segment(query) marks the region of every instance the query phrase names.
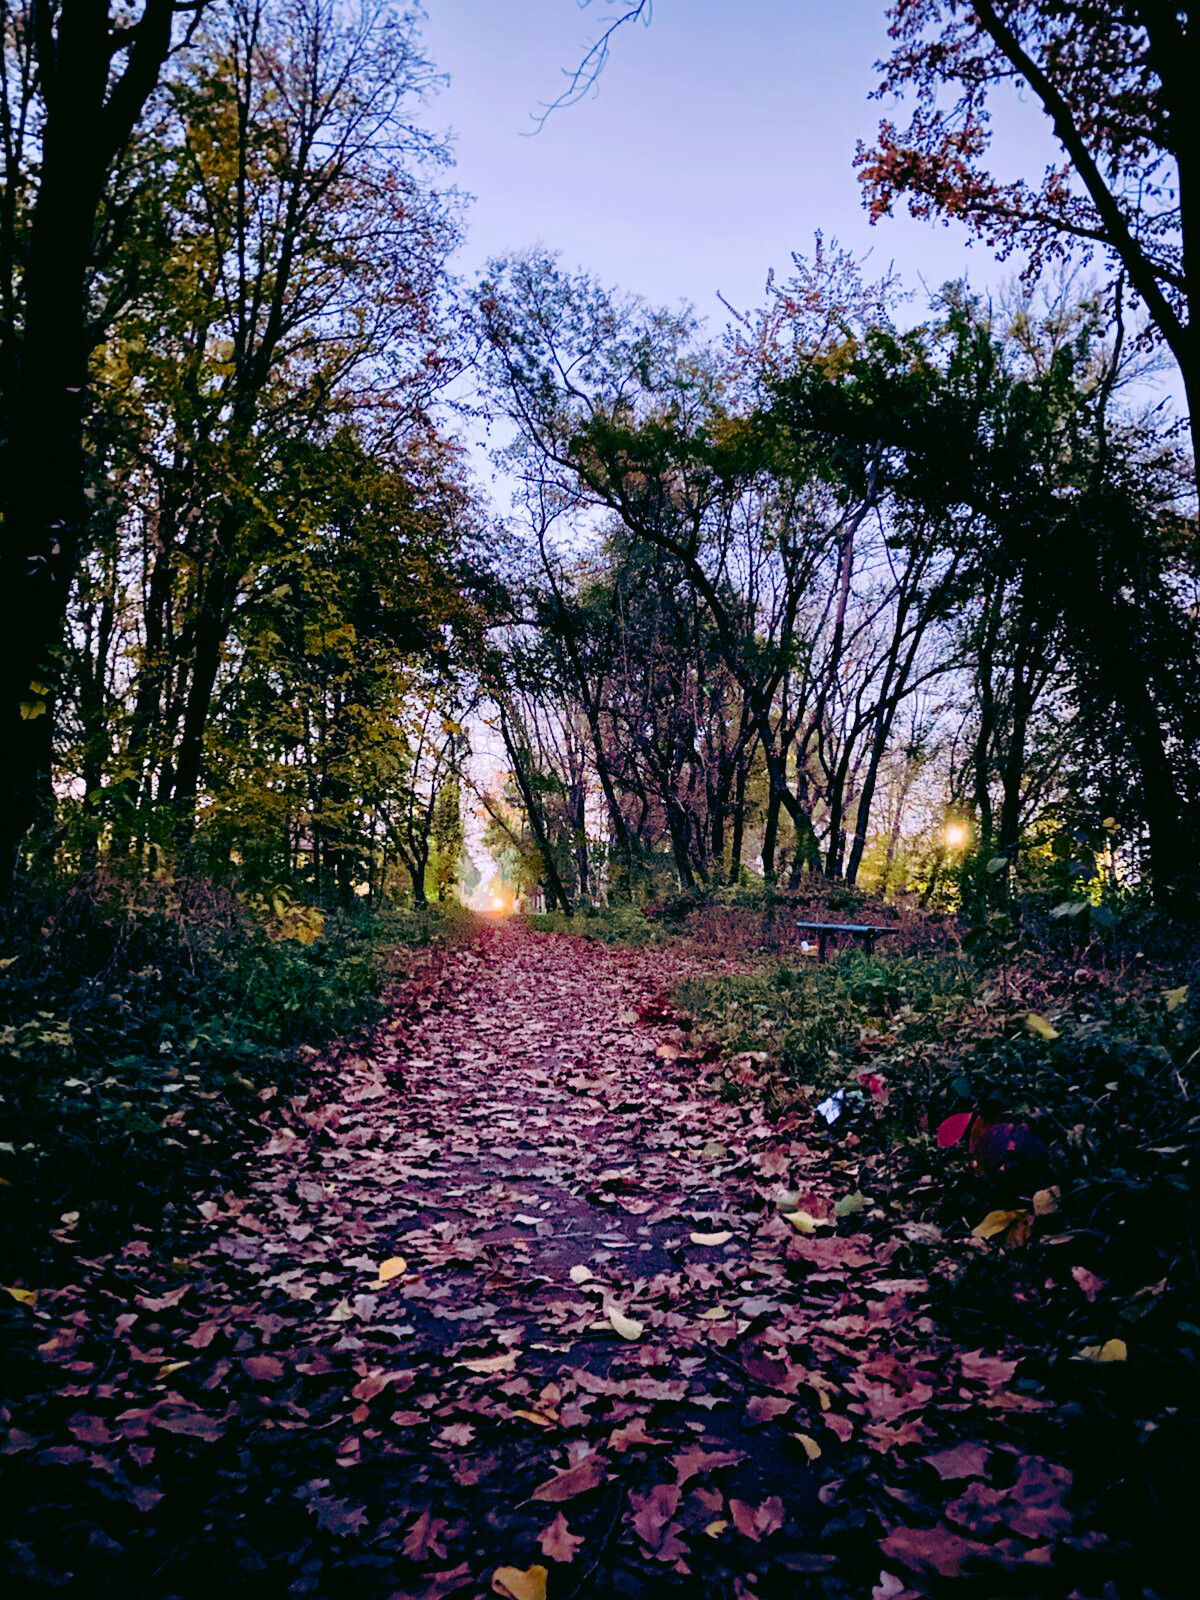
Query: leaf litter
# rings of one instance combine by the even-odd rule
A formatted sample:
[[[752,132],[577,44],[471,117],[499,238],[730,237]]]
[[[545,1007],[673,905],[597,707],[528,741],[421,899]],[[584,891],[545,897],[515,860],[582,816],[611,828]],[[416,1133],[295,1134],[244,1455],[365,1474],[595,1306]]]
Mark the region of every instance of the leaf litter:
[[[889,1596],[1089,1593],[1110,1560],[1103,1535],[1076,1525],[1070,1471],[1033,1446],[1053,1431],[1050,1404],[1019,1372],[1024,1352],[962,1351],[935,1326],[915,1238],[878,1203],[867,1157],[833,1144],[802,1106],[769,1115],[762,1102],[721,1094],[720,1060],[694,1048],[664,994],[701,962],[676,950],[627,951],[504,927],[450,952],[374,1037],[316,1064],[306,1091],[264,1106],[259,1163],[242,1185],[198,1193],[188,1226],[141,1227],[106,1253],[83,1255],[64,1237],[46,1284],[8,1289],[3,1332],[21,1374],[0,1414],[12,1533],[1,1558],[15,1594],[76,1587],[90,1595],[375,1597],[632,1595]],[[1121,1361],[1114,1339],[1080,1352],[1086,1363]]]

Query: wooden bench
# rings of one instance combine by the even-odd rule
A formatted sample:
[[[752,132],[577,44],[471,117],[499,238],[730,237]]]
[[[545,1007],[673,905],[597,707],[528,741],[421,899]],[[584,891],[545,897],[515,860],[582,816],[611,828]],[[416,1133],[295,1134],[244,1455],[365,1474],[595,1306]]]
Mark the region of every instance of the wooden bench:
[[[797,920],[795,926],[799,932],[817,934],[818,960],[822,962],[826,961],[827,943],[830,936],[836,934],[849,934],[858,937],[866,955],[873,955],[875,939],[879,936],[899,932],[897,926],[887,925],[823,923]]]

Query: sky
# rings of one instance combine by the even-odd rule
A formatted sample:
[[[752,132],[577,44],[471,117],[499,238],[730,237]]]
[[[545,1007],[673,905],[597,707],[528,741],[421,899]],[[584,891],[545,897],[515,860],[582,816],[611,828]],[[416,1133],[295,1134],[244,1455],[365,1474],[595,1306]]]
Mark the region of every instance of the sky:
[[[472,279],[490,255],[540,244],[561,253],[566,267],[592,270],[605,283],[672,307],[686,299],[718,330],[728,318],[718,295],[742,310],[762,303],[768,268],[786,278],[793,250],[810,255],[816,230],[869,260],[868,276],[881,276],[892,263],[923,309],[922,279],[931,289],[966,274],[978,290],[996,289],[1011,273],[960,228],[897,217],[869,226],[852,161],[857,139],[870,140],[886,107],[869,99],[888,45],[884,0],[656,0],[651,24],[622,27],[597,88],[582,103],[556,110],[536,133],[534,115],[565,88],[565,76],[623,4],[595,0],[584,10],[572,0],[429,0],[423,42],[449,83],[425,114],[426,125],[454,130],[457,161],[455,182],[471,194],[467,242],[455,269]],[[1052,148],[1039,108],[1028,104],[1001,117],[1005,170],[1038,174]]]

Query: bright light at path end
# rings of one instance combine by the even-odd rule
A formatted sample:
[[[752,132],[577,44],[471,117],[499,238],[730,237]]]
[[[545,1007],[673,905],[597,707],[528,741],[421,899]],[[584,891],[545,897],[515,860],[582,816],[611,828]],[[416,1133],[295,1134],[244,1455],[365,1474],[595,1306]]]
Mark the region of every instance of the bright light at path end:
[[[964,823],[950,823],[945,829],[945,841],[952,848],[957,848],[967,844],[970,832]]]

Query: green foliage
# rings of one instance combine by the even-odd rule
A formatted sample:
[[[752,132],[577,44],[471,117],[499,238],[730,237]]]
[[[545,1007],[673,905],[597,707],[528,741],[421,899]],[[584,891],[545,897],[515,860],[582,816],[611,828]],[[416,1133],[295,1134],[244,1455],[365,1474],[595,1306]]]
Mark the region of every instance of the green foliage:
[[[648,921],[640,908],[626,904],[616,904],[603,908],[587,907],[569,919],[559,911],[542,915],[525,916],[525,924],[536,931],[551,933],[567,933],[606,944],[637,948],[664,943],[669,937],[669,931]]]
[[[695,1021],[703,1037],[732,1052],[763,1051],[781,1065],[789,1079],[823,1095],[838,1088],[857,1087],[859,1069],[877,1059],[877,1043],[901,1029],[909,1046],[927,1041],[969,1001],[976,980],[972,964],[956,956],[885,957],[847,950],[834,960],[798,966],[786,963],[755,973],[689,980],[675,991],[680,1005]]]
[[[27,903],[11,926],[0,966],[0,1178],[0,1197],[28,1224],[32,1210],[87,1202],[95,1209],[160,1203],[181,1185],[197,1183],[215,1163],[232,1180],[237,1146],[263,1103],[287,1087],[312,1047],[363,1028],[376,1014],[393,950],[453,935],[464,913],[326,915],[315,938],[299,939],[296,925],[307,909],[288,899],[279,910],[255,896],[256,910],[228,890],[198,879],[151,881],[98,872],[37,903]]]

